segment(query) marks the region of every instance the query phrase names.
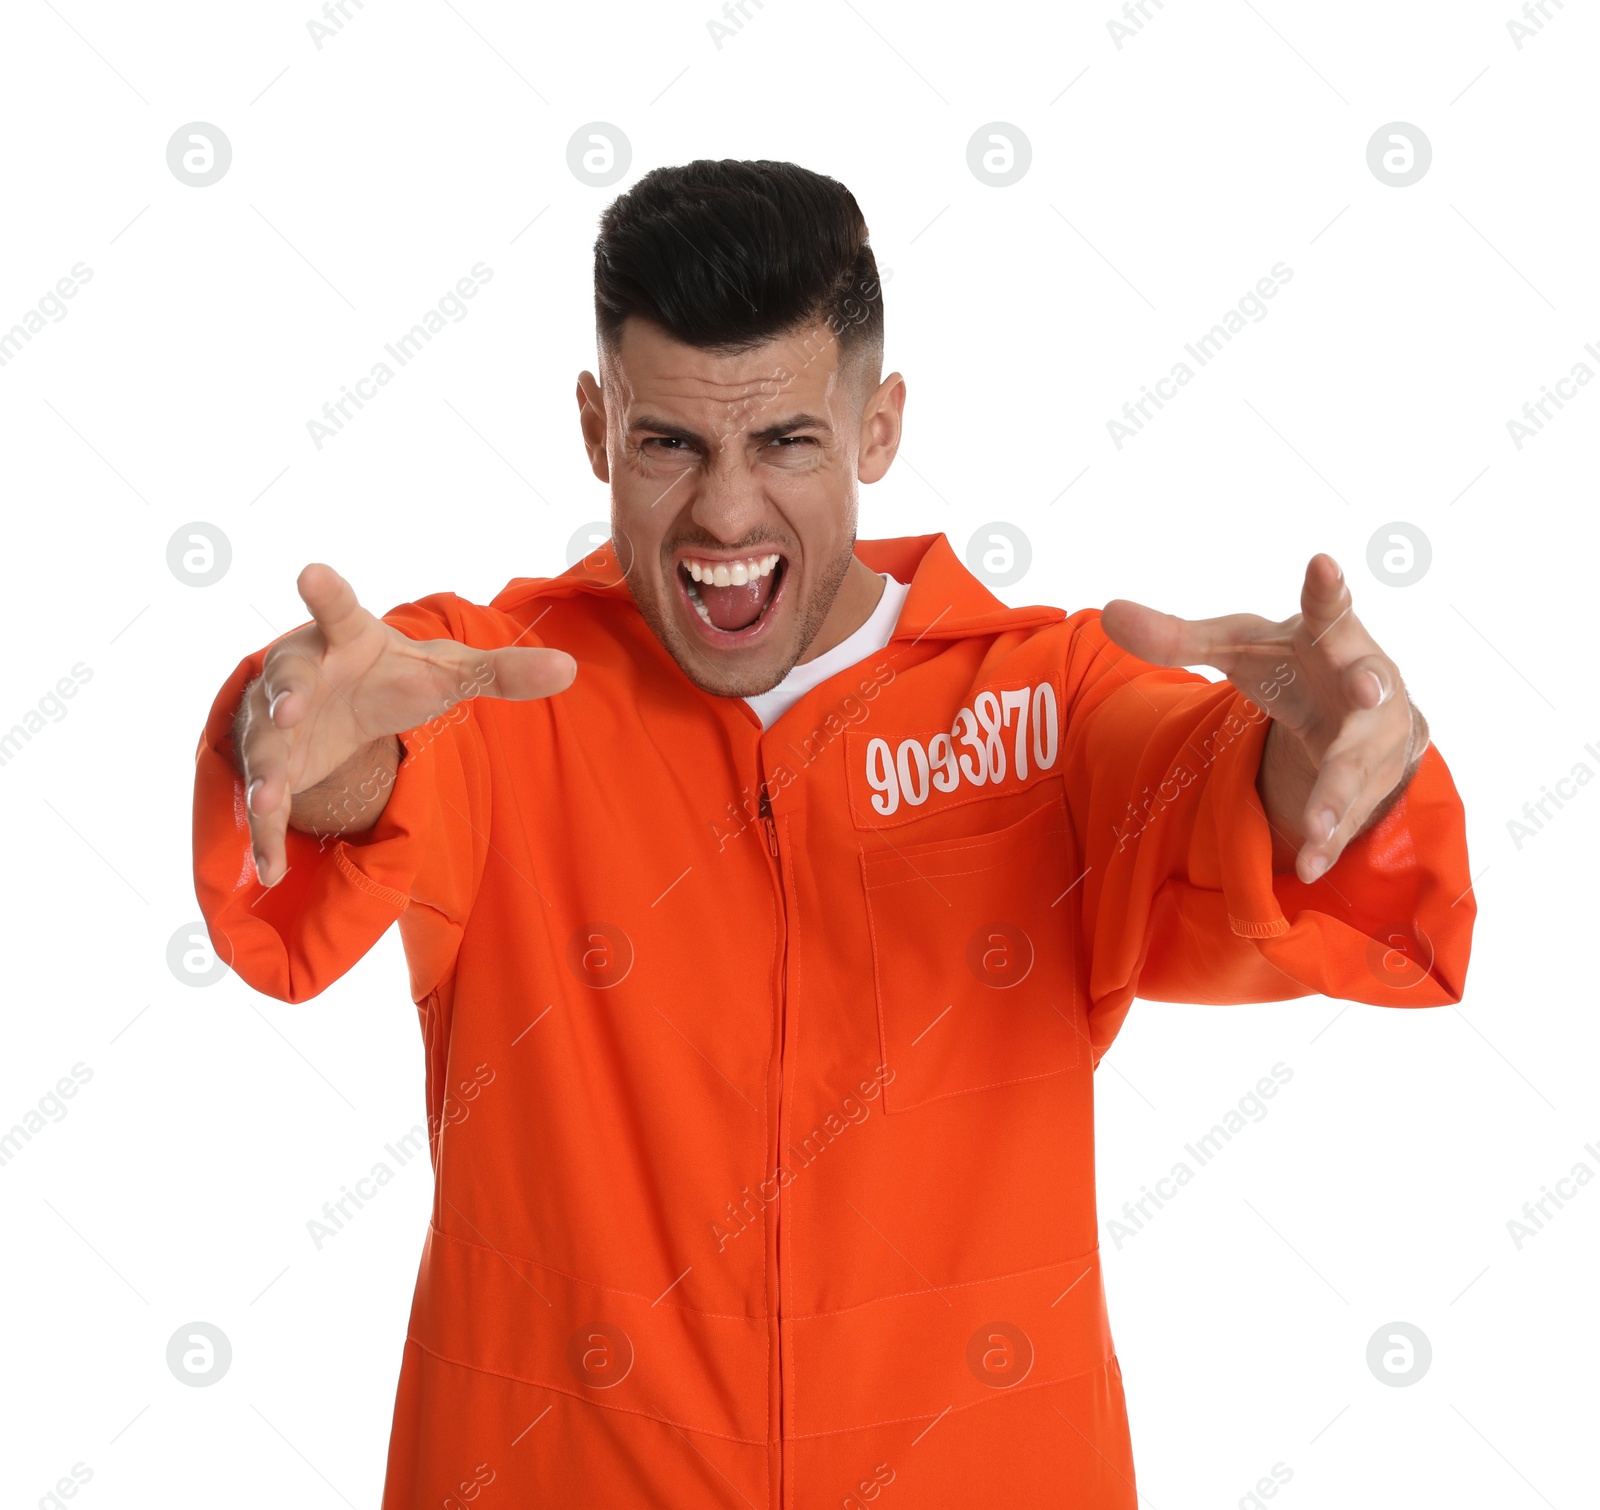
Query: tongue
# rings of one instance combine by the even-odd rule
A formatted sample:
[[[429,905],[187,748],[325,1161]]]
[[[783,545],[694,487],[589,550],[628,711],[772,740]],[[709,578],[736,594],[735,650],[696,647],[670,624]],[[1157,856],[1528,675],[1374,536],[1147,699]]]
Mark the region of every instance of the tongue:
[[[771,594],[776,571],[755,578],[745,584],[720,587],[703,582],[696,584],[702,602],[713,624],[723,631],[736,631],[747,627],[757,619]]]

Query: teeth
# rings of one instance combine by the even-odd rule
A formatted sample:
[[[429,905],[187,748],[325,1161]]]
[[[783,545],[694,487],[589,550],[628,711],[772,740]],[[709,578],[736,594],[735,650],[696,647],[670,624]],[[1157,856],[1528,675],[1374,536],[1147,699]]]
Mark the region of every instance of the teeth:
[[[778,553],[770,553],[764,556],[736,561],[701,561],[687,558],[685,565],[692,580],[716,586],[743,585],[772,571],[781,558]]]
[[[703,562],[685,558],[683,565],[693,581],[718,587],[747,582],[770,573],[782,558],[778,552],[734,562]],[[699,593],[691,583],[687,593],[692,605],[704,622],[716,627]]]

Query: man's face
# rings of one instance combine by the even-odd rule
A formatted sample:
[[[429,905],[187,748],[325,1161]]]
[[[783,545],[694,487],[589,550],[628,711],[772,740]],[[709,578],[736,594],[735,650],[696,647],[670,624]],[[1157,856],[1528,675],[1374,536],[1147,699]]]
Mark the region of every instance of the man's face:
[[[633,597],[650,627],[692,682],[715,695],[750,696],[773,687],[797,662],[838,642],[870,609],[876,578],[853,558],[859,484],[882,477],[898,445],[905,387],[897,372],[880,384],[855,353],[841,370],[837,339],[824,322],[736,355],[719,355],[677,342],[651,322],[629,318],[618,351],[601,355],[602,381],[585,371],[577,382],[582,428],[592,467],[611,486],[613,535]]]

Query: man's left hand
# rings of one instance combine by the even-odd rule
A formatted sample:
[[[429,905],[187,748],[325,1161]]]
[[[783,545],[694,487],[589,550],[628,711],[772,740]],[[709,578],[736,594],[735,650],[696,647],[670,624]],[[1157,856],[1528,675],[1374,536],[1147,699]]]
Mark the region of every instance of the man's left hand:
[[[1327,871],[1354,837],[1375,822],[1398,799],[1429,743],[1427,723],[1406,694],[1400,672],[1352,613],[1352,594],[1335,560],[1320,552],[1307,564],[1299,614],[1278,623],[1247,613],[1191,621],[1125,600],[1112,600],[1102,611],[1102,625],[1113,642],[1148,662],[1173,667],[1211,666],[1267,711],[1273,721],[1262,753],[1257,784],[1273,833],[1274,870],[1294,870],[1308,884]]]

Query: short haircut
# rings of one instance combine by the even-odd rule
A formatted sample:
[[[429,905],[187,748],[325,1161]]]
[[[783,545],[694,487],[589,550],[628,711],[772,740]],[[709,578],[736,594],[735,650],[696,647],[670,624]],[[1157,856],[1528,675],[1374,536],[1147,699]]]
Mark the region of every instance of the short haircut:
[[[787,162],[704,159],[651,171],[605,210],[594,249],[596,328],[602,352],[616,353],[628,317],[648,319],[680,343],[731,355],[823,322],[838,340],[840,368],[852,357],[863,358],[875,379],[881,366],[883,347],[882,291],[865,220],[853,195],[838,181]]]

